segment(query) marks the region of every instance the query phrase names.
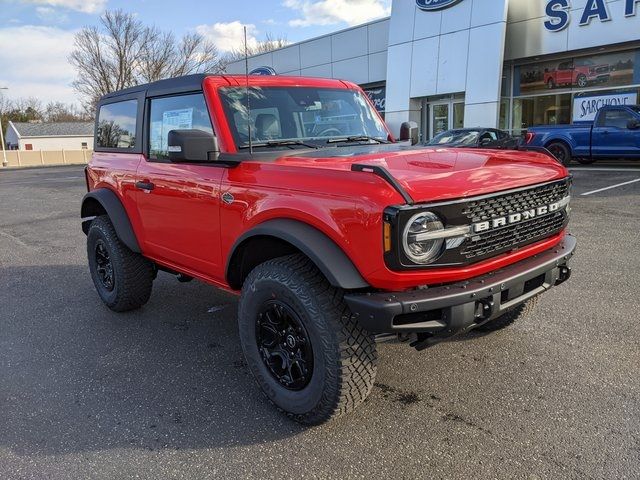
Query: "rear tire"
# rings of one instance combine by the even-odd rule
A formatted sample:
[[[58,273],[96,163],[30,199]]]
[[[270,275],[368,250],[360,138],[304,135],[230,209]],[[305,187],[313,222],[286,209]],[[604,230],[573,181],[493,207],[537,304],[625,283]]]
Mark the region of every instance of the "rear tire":
[[[343,300],[343,292],[331,286],[311,261],[302,255],[292,255],[271,260],[256,267],[244,281],[239,306],[239,329],[242,348],[250,370],[266,396],[276,407],[298,422],[305,424],[319,424],[349,412],[366,399],[372,389],[376,373],[377,355],[374,337],[363,329],[351,314]]]
[[[133,252],[120,241],[108,216],[104,215],[96,218],[91,222],[87,238],[87,250],[90,273],[96,289],[103,302],[113,311],[122,312],[139,308],[149,300],[151,294],[153,280],[155,274],[153,264],[141,255]]]
[[[572,158],[570,149],[565,143],[561,142],[553,142],[546,147],[549,152],[553,154],[556,159],[562,164],[566,166],[570,164]]]
[[[476,328],[475,330],[482,332],[491,332],[503,329],[509,326],[518,319],[529,316],[537,306],[539,300],[539,296],[535,296],[510,311],[495,319]]]

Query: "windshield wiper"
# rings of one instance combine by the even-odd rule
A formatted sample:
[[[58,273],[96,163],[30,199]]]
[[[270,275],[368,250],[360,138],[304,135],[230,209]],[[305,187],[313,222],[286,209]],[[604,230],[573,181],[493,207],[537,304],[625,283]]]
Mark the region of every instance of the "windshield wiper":
[[[373,141],[380,144],[387,144],[391,142],[384,140],[379,138],[368,136],[352,136],[327,139],[327,143],[347,143],[356,142]]]
[[[272,140],[265,142],[253,142],[251,146],[254,147],[272,147],[285,146],[291,148],[295,146],[302,146],[314,149],[320,148],[320,146],[305,142],[296,140]],[[238,147],[241,149],[246,149],[251,148],[249,144]]]

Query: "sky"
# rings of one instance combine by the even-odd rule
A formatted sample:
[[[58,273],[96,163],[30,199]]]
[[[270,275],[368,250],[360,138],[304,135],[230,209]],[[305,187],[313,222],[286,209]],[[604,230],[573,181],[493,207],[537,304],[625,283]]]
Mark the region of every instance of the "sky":
[[[76,74],[67,59],[73,48],[74,34],[84,26],[97,25],[100,14],[106,10],[120,9],[134,13],[146,24],[173,31],[177,36],[196,31],[210,38],[222,53],[241,45],[244,24],[247,28],[250,42],[263,39],[268,32],[277,37],[284,36],[291,43],[328,33],[389,15],[392,0],[178,0],[0,0],[0,87],[9,87],[0,93],[11,99],[37,97],[44,103],[51,101],[79,104],[79,100],[71,85]]]

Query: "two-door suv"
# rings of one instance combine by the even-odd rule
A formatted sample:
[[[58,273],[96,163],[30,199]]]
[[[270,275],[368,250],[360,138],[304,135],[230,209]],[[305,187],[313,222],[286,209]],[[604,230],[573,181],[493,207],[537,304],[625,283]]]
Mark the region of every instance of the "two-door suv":
[[[351,410],[366,398],[375,382],[377,337],[393,334],[420,350],[474,328],[489,330],[504,327],[531,310],[537,295],[568,279],[576,239],[567,234],[571,180],[565,167],[543,152],[418,148],[415,123],[404,123],[398,143],[359,86],[345,81],[296,77],[194,75],[140,86],[103,96],[97,107],[95,151],[86,172],[88,190],[81,207],[82,227],[87,236],[88,263],[95,287],[107,307],[119,312],[142,307],[149,299],[158,269],[175,275],[182,281],[197,279],[240,295],[238,318],[241,344],[250,370],[268,398],[291,417],[303,423],[317,424]]]

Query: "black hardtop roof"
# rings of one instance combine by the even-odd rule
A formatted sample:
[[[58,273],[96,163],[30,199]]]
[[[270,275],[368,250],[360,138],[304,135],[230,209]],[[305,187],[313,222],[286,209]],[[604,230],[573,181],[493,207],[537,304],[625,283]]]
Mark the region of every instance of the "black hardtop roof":
[[[146,96],[153,96],[171,93],[177,93],[201,90],[203,80],[207,77],[213,74],[195,74],[167,79],[145,84],[139,85],[107,94],[102,97],[100,102],[131,94],[146,92]]]

